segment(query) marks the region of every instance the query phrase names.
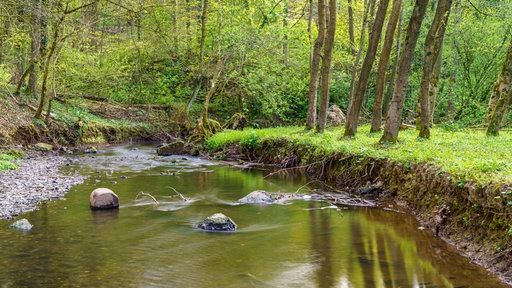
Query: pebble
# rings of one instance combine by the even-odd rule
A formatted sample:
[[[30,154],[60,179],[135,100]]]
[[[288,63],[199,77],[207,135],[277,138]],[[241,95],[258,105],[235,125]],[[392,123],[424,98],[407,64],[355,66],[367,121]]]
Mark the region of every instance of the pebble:
[[[66,175],[58,168],[65,165],[70,162],[67,157],[54,155],[32,155],[24,159],[17,160],[19,168],[15,170],[0,172],[0,219],[12,219],[21,214],[36,210],[41,202],[57,199],[62,199],[72,186],[83,183],[84,177],[77,175]]]

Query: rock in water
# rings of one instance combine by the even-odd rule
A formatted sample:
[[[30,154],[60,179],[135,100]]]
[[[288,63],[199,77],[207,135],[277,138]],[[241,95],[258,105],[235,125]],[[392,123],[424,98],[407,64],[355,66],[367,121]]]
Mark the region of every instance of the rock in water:
[[[217,213],[207,218],[201,223],[197,226],[200,228],[206,231],[214,231],[212,232],[220,231],[234,232],[237,228],[236,224],[232,219],[221,213]]]
[[[274,199],[273,199],[271,194],[265,191],[261,190],[257,190],[250,193],[246,196],[238,200],[238,202],[246,204],[250,203],[251,204],[269,204],[274,202]]]
[[[33,226],[27,219],[23,218],[15,222],[9,226],[11,228],[23,231],[30,231]]]
[[[95,210],[104,209],[114,209],[119,207],[119,197],[111,190],[107,188],[98,188],[93,190],[90,196],[90,205],[91,209]]]
[[[158,147],[157,148],[157,154],[160,156],[164,156],[177,155],[184,154],[185,147],[185,143],[182,141],[178,141],[167,144],[164,144]]]

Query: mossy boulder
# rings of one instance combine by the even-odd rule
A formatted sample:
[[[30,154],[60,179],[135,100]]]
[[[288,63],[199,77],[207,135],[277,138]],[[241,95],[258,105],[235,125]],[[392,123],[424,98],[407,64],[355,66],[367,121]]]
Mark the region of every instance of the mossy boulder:
[[[43,143],[41,142],[34,145],[33,144],[33,149],[37,151],[48,152],[52,151],[53,149],[53,145],[47,143]]]
[[[232,232],[236,231],[237,227],[236,223],[230,218],[225,215],[221,213],[216,213],[209,217],[204,220],[198,225],[198,229],[199,228],[206,231],[215,232]]]
[[[181,141],[177,141],[171,143],[163,144],[157,147],[157,153],[160,157],[161,156],[180,155],[185,153],[185,146],[186,146],[185,142]]]

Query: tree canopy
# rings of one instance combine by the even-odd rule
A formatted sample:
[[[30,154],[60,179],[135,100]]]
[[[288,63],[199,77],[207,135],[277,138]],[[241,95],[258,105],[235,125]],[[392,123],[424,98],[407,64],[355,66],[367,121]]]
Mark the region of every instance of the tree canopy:
[[[358,101],[351,114],[359,121],[368,122],[377,109],[386,116],[395,87],[394,73],[407,74],[408,78],[404,84],[403,113],[396,115],[399,122],[413,125],[421,110],[417,109],[426,57],[431,57],[426,46],[436,34],[429,31],[437,19],[444,19],[446,30],[444,37],[435,49],[443,51],[434,59],[438,65],[438,79],[430,91],[436,94],[433,102],[421,101],[429,104],[433,123],[453,127],[486,126],[494,113],[496,103],[503,103],[499,127],[510,125],[509,100],[492,102],[493,89],[504,64],[511,37],[512,2],[503,0],[451,1],[450,17],[436,16],[438,1],[420,0],[427,5],[424,18],[418,29],[418,42],[412,46],[410,68],[398,66],[409,37],[406,32],[416,4],[411,1],[392,5],[401,8],[398,24],[388,25],[392,14],[391,6],[381,0],[335,1],[261,0],[167,0],[163,1],[61,0],[6,0],[0,2],[0,85],[15,91],[18,98],[36,105],[35,118],[47,117],[52,101],[94,96],[105,100],[131,104],[165,104],[180,107],[190,105],[190,112],[198,117],[207,99],[210,116],[223,123],[236,113],[243,113],[252,127],[263,127],[306,123],[309,108],[316,113],[318,98],[310,93],[320,93],[322,86],[328,86],[328,103],[347,113],[353,100]],[[323,47],[325,30],[334,33],[327,81],[321,79],[311,81],[312,69],[319,70],[326,55],[318,51],[321,61],[314,59],[313,47]],[[385,40],[381,33],[391,40],[388,62],[380,59]],[[377,79],[387,79],[379,83],[379,97],[374,108]],[[331,6],[323,17],[317,7]],[[326,22],[326,30],[319,29],[318,19]],[[319,89],[310,90],[311,85],[320,85]]]

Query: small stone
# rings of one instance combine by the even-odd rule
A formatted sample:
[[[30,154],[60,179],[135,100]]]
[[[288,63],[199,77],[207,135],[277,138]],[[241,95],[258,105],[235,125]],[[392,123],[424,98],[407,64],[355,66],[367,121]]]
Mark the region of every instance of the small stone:
[[[11,228],[23,231],[27,231],[31,230],[33,226],[27,219],[23,218],[15,222],[9,226]]]

